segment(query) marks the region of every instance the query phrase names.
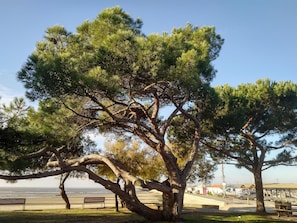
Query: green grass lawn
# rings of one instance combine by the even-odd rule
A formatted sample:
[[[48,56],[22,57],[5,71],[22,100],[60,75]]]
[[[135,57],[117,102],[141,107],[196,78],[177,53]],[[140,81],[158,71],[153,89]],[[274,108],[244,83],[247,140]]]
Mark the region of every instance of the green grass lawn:
[[[4,223],[77,223],[146,223],[150,222],[143,218],[126,210],[118,212],[115,212],[114,209],[107,208],[103,209],[92,209],[52,210],[28,211],[0,211],[0,222]],[[205,213],[192,212],[183,215],[183,219],[179,222],[186,223],[195,223],[197,222],[202,223],[227,222],[254,223],[258,222],[263,223],[277,223],[286,222],[294,220],[297,221],[297,217],[286,218],[288,217],[277,218],[276,215],[270,215],[260,216],[253,213],[238,214],[226,213]]]

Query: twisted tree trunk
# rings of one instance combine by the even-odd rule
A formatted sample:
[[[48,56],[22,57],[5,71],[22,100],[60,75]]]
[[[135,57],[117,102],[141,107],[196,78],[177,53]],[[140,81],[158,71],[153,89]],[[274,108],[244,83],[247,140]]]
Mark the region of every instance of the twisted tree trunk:
[[[71,205],[65,189],[65,182],[69,176],[70,174],[70,172],[67,172],[65,175],[63,174],[60,175],[60,185],[59,183],[60,194],[62,198],[65,202],[65,207],[66,209],[70,209],[71,207]]]
[[[171,187],[171,189],[170,193],[163,193],[162,197],[163,199],[163,211],[162,215],[164,216],[164,220],[168,220],[169,219],[175,221],[179,219],[182,212],[183,206],[184,195],[185,189],[185,185],[181,187],[181,186],[177,184],[169,185],[169,183],[170,182],[166,181],[166,184]]]

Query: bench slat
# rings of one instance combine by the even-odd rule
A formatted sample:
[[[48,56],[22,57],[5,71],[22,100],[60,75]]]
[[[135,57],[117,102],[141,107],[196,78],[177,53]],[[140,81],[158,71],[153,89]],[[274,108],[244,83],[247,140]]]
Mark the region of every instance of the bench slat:
[[[292,210],[286,209],[274,209],[275,211],[282,212],[297,212],[297,210],[291,209]]]
[[[21,204],[25,204],[26,200],[25,198],[4,198],[0,199],[0,205],[8,205]]]
[[[105,202],[105,197],[85,197],[84,199],[84,203],[96,203]]]

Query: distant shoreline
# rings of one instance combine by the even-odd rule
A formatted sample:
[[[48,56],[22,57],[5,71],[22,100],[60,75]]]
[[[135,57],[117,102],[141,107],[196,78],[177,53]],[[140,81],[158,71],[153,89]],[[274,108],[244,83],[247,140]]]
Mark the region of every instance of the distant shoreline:
[[[60,192],[59,188],[55,187],[0,187],[0,197],[4,198],[7,197],[22,197],[31,198],[46,197],[55,195],[60,195]],[[102,194],[112,194],[112,192],[101,187],[99,188],[76,188],[72,187],[74,188],[65,188],[66,193],[69,195],[73,195],[75,194],[80,195],[93,194],[91,195]]]

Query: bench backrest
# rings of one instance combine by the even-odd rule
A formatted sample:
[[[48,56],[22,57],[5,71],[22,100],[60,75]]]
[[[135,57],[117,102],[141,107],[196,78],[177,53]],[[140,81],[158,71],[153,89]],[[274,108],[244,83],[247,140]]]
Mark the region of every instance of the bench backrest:
[[[8,205],[12,204],[10,205],[17,204],[25,204],[26,200],[25,198],[4,198],[0,199],[0,205]]]
[[[85,197],[84,199],[84,203],[96,203],[105,202],[105,197]]]
[[[287,202],[275,201],[275,208],[284,209],[288,209],[288,210],[292,209],[292,206],[290,202]]]

